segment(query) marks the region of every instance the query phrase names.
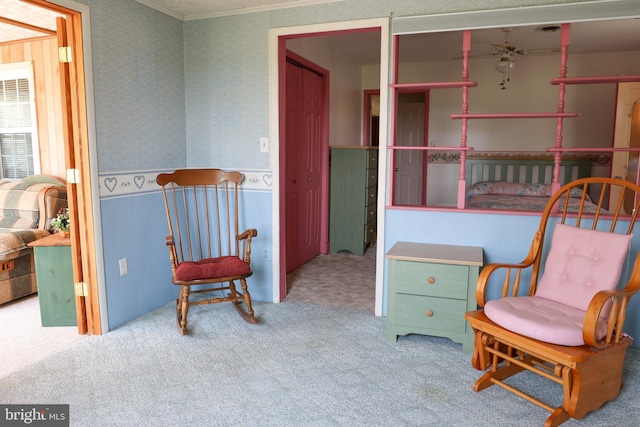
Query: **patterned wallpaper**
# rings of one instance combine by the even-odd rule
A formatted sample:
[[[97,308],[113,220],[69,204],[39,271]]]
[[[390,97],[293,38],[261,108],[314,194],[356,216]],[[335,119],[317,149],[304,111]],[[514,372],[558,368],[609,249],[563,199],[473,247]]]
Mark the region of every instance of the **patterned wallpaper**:
[[[101,175],[117,174],[121,171],[152,170],[168,168],[205,166],[231,169],[262,170],[269,168],[269,154],[259,152],[258,139],[268,135],[268,30],[272,28],[379,17],[420,15],[477,10],[569,3],[573,0],[447,0],[354,0],[258,13],[182,22],[132,0],[76,0],[90,6],[93,73],[98,159],[98,168]]]
[[[143,170],[161,167],[180,167],[186,164],[183,27],[182,22],[131,0],[111,0],[107,1],[85,0],[90,5],[92,54],[98,160],[99,171]]]

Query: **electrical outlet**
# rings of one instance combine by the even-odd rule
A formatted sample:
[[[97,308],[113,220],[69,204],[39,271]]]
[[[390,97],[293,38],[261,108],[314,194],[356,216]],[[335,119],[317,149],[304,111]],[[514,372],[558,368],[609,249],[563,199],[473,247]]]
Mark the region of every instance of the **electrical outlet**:
[[[264,250],[263,259],[265,260],[269,260],[269,250],[267,249]]]
[[[127,258],[123,258],[119,260],[119,264],[120,276],[123,276],[127,274],[128,273]]]
[[[268,138],[264,137],[261,137],[260,140],[260,152],[268,152],[269,150],[269,142]]]

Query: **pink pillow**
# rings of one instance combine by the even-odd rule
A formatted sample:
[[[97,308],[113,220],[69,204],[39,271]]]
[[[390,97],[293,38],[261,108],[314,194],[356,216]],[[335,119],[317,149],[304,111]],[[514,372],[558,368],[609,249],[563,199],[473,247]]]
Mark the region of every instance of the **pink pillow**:
[[[632,235],[628,235],[583,229],[558,223],[555,228],[551,244],[551,248],[546,260],[544,272],[541,278],[535,296],[555,301],[581,310],[586,311],[591,300],[596,293],[602,290],[612,290],[616,288],[621,275],[622,267],[629,250]],[[606,316],[609,310],[603,310],[602,315]]]

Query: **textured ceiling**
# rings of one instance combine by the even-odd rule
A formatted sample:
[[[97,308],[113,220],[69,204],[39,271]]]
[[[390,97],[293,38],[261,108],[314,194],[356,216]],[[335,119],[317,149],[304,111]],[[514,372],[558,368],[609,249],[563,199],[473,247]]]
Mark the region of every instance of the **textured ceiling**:
[[[230,15],[284,8],[305,6],[315,4],[336,2],[345,0],[135,0],[161,12],[182,20],[211,18],[210,17]],[[38,28],[55,31],[56,27],[56,17],[61,15],[33,5],[17,0],[0,0],[0,43],[50,35],[50,33],[39,31]]]
[[[141,3],[158,10],[178,18],[187,20],[254,12],[324,3],[338,2],[343,0],[135,0]]]
[[[49,11],[43,8],[16,0],[0,0],[0,43],[13,40],[18,40],[51,35],[51,33],[44,32],[37,29],[38,28],[55,32],[56,28],[56,17],[61,15],[57,13]]]
[[[307,6],[313,4],[337,2],[344,0],[134,0],[178,19],[189,20],[283,8]],[[576,23],[572,24],[570,53],[612,52],[617,51],[640,51],[640,19],[628,19],[620,21],[603,21]],[[55,19],[60,14],[17,0],[0,0],[0,43],[4,42],[48,35],[34,28],[25,28],[9,21],[17,21],[43,29],[55,31]],[[401,36],[400,62],[417,62],[455,59],[461,55],[461,33],[458,31]],[[378,32],[346,33],[323,36],[331,43],[343,50],[360,64],[366,65],[379,63],[380,53],[380,36]],[[509,41],[519,49],[557,48],[559,44],[559,33],[546,33],[536,30],[537,27],[514,27],[509,35]],[[496,50],[491,44],[504,43],[504,34],[500,28],[480,30],[474,30],[472,34],[472,55],[496,55]]]

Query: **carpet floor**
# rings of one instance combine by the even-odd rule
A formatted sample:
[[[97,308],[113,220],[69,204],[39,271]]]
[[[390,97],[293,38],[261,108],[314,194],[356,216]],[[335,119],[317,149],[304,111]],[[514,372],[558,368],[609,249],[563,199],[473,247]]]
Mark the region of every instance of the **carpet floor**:
[[[399,338],[397,343],[385,342],[386,318],[373,316],[375,285],[375,252],[370,250],[363,258],[345,254],[321,255],[287,276],[288,298],[281,304],[253,302],[259,325],[245,324],[230,304],[191,307],[189,317],[189,335],[183,336],[177,331],[173,301],[105,335],[73,340],[47,354],[39,354],[23,368],[10,368],[0,375],[0,403],[69,404],[71,426],[443,426],[541,426],[549,413],[495,386],[476,394],[471,388],[481,373],[471,367],[470,355],[462,352],[462,346],[445,338],[411,335]],[[573,427],[640,425],[640,412],[636,402],[640,387],[640,349],[629,349],[625,363],[624,386],[618,398],[580,420],[570,420],[562,426]],[[561,403],[561,387],[527,373],[508,381],[555,407]],[[2,365],[12,366],[11,360],[26,357],[15,351],[15,343],[2,336]]]
[[[288,300],[314,303],[328,306],[358,308],[374,313],[375,287],[375,248],[370,248],[363,257],[346,254],[336,254],[320,255],[287,275]],[[78,335],[76,327],[45,327],[41,326],[38,296],[32,295],[0,306],[0,373],[0,377],[29,366],[33,362],[46,358],[85,336]]]
[[[359,256],[345,253],[319,255],[287,275],[287,300],[315,303],[334,307],[353,308],[366,310],[374,314],[375,306],[376,247],[369,247],[363,256]]]
[[[43,327],[41,322],[39,301],[37,295],[32,295],[1,305],[0,309],[0,377],[26,367],[32,363],[57,352],[84,337],[77,332],[77,327]]]
[[[364,310],[332,307],[293,301],[277,304],[257,302],[254,306],[260,324],[254,325],[243,322],[230,304],[193,307],[190,311],[190,334],[181,336],[175,325],[174,304],[170,303],[103,336],[92,336],[74,343],[49,357],[0,379],[0,403],[20,403],[69,404],[71,426],[466,426],[540,426],[548,416],[547,412],[495,386],[476,394],[471,388],[480,373],[471,367],[469,354],[463,353],[460,345],[447,339],[417,335],[402,337],[395,343],[385,342],[385,320]],[[640,391],[640,351],[633,349],[628,352],[625,368],[625,385],[617,399],[579,421],[569,420],[564,426],[630,426],[639,423],[637,396]],[[534,376],[526,375],[514,382],[553,405],[558,404],[562,388]]]

